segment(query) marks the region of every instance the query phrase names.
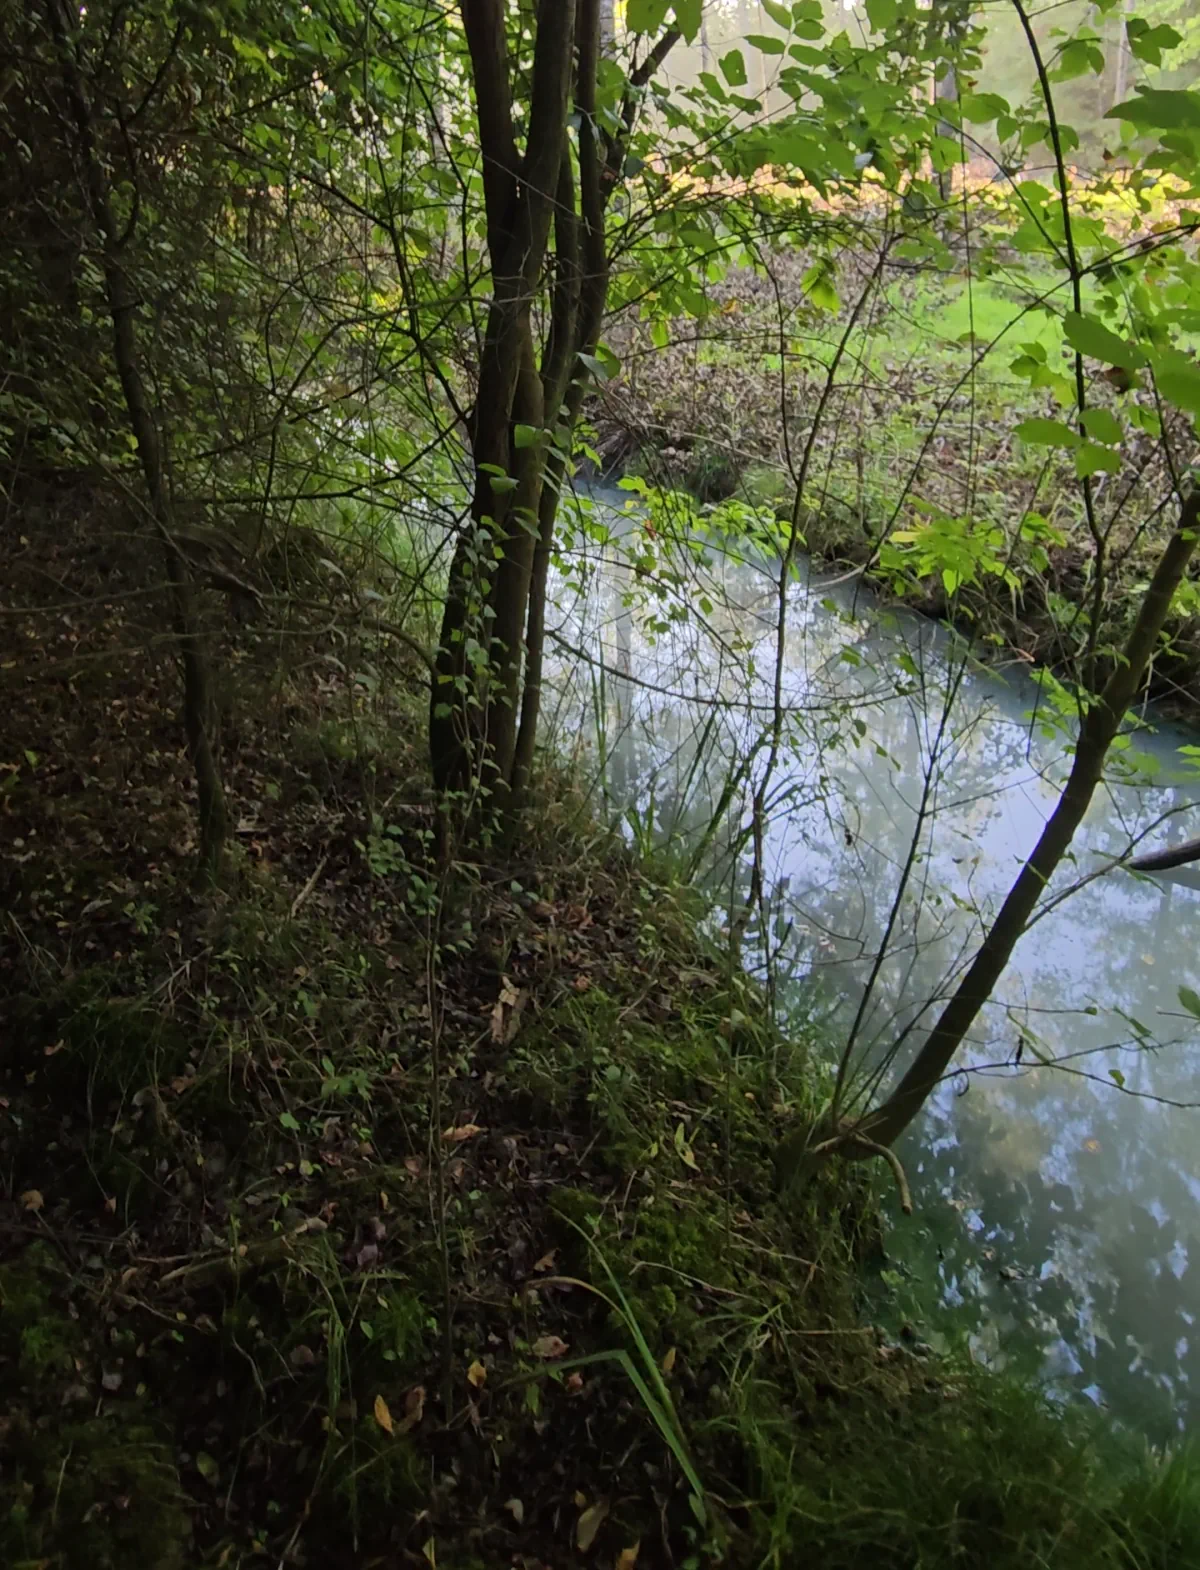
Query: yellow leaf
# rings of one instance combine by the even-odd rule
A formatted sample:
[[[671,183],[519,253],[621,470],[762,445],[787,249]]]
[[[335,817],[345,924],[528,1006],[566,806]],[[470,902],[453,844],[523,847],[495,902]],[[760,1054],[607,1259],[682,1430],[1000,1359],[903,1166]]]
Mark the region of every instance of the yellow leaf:
[[[640,1549],[640,1539],[632,1545],[622,1550],[616,1561],[615,1570],[634,1570]]]
[[[514,1497],[509,1499],[504,1507],[510,1511],[516,1524],[521,1526],[524,1520],[524,1506],[522,1501],[518,1498]]]
[[[576,1530],[576,1541],[578,1550],[582,1553],[590,1549],[601,1526],[609,1513],[609,1506],[607,1500],[600,1500],[583,1510],[577,1521]]]
[[[381,1394],[376,1396],[374,1403],[374,1416],[377,1423],[381,1428],[390,1435],[394,1435],[394,1426],[388,1405]]]
[[[22,1193],[20,1197],[22,1204],[26,1210],[36,1214],[43,1208],[44,1198],[41,1192],[35,1189],[31,1189]]]
[[[436,1545],[435,1540],[431,1537],[423,1546],[423,1552],[424,1556],[433,1570],[436,1570]]]
[[[484,1131],[480,1126],[473,1123],[469,1123],[456,1127],[452,1127],[443,1131],[442,1140],[448,1143],[457,1144],[469,1139]]]
[[[665,1374],[670,1374],[673,1370],[675,1365],[677,1350],[673,1345],[665,1354],[661,1361],[661,1371]]]
[[[478,1359],[471,1363],[467,1373],[468,1382],[476,1389],[482,1388],[487,1378],[487,1370]]]

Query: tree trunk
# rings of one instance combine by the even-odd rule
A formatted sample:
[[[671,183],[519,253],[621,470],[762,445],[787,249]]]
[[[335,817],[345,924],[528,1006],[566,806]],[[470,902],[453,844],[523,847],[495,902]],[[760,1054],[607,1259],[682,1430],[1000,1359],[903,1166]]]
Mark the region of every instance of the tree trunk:
[[[615,129],[599,129],[595,84],[602,50],[613,43],[604,33],[605,0],[539,0],[526,152],[518,156],[514,133],[504,0],[462,0],[463,19],[471,58],[483,162],[488,238],[493,288],[471,435],[476,481],[471,516],[455,551],[431,693],[430,738],[434,783],[441,793],[468,797],[475,820],[491,818],[510,836],[532,764],[540,706],[546,588],[559,493],[570,462],[571,435],[584,398],[588,374],[578,358],[598,344],[609,279],[605,237],[605,207],[624,165],[625,149],[644,87],[680,35],[674,29],[663,34],[630,79]],[[552,222],[555,242],[549,330],[538,365],[530,310],[541,282]],[[574,55],[579,179],[576,193],[568,125],[568,94]]]
[[[70,39],[70,15],[64,13],[60,0],[45,0],[74,124],[82,180],[93,221],[100,237],[107,302],[112,323],[114,355],[146,487],[151,518],[163,542],[184,688],[183,720],[188,749],[197,780],[199,843],[198,871],[202,881],[213,882],[219,875],[227,827],[224,793],[211,732],[212,711],[208,665],[196,617],[190,568],[171,535],[171,512],[158,432],[142,375],[136,332],[137,298],[124,263],[123,251],[132,235],[137,210],[122,236],[112,205],[103,165],[94,140],[92,114]]]
[[[488,807],[504,814],[515,748],[523,637],[544,468],[544,396],[535,361],[531,311],[546,253],[565,138],[575,23],[575,0],[540,0],[526,154],[518,159],[513,126],[505,5],[502,0],[463,0],[462,9],[472,67],[480,134],[492,286],[472,432],[475,484],[470,520],[459,541],[452,566],[431,698],[430,743],[435,784],[442,792],[484,791]],[[540,434],[531,444],[517,444],[518,425]]]

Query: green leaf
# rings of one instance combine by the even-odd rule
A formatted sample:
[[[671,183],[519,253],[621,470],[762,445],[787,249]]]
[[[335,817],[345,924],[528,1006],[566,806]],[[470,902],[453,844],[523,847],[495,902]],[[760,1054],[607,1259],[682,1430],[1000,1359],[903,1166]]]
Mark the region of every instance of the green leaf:
[[[1119,1069],[1113,1068],[1108,1071],[1111,1079],[1116,1086],[1121,1089],[1125,1089],[1125,1077]]]
[[[1183,41],[1182,35],[1167,23],[1154,26],[1140,18],[1130,18],[1126,25],[1127,36],[1131,53],[1137,58],[1155,67],[1161,66],[1163,52],[1177,48]]]
[[[581,352],[578,356],[579,360],[591,373],[596,380],[602,383],[607,382],[615,374],[605,362],[597,356]]]
[[[833,279],[833,271],[831,263],[827,260],[821,260],[811,265],[801,280],[802,292],[819,308],[835,314],[840,308],[840,302]]]
[[[1076,450],[1083,442],[1078,433],[1061,422],[1040,417],[1023,420],[1015,429],[1015,434],[1028,445],[1041,445]]]
[[[300,1131],[300,1125],[294,1115],[286,1111],[279,1114],[279,1122],[282,1128],[295,1132]]]
[[[674,7],[675,21],[687,42],[692,42],[700,30],[703,6],[703,0],[676,0]]]
[[[894,23],[899,8],[896,0],[866,0],[866,9],[868,20],[873,31],[884,32]]]
[[[790,33],[792,25],[791,14],[787,6],[776,0],[761,0],[762,8],[775,23],[786,31]]]
[[[786,51],[786,45],[785,41],[773,35],[755,34],[745,34],[745,42],[766,55],[783,55]]]
[[[1081,479],[1086,478],[1098,472],[1118,473],[1121,466],[1121,456],[1108,447],[1085,441],[1075,452],[1075,468],[1077,476]]]
[[[1165,350],[1151,357],[1151,362],[1159,392],[1172,405],[1194,415],[1200,415],[1200,367],[1188,355],[1178,350]]]
[[[976,94],[972,93],[963,95],[959,102],[960,110],[964,120],[976,124],[987,124],[1011,113],[1008,101],[996,94],[986,93]]]
[[[1118,119],[1150,129],[1181,130],[1200,129],[1200,94],[1191,91],[1138,88],[1138,97],[1113,106],[1104,117]]]
[[[1080,353],[1109,364],[1132,370],[1140,368],[1147,363],[1145,354],[1099,322],[1069,310],[1064,317],[1064,335],[1068,343]]]
[[[722,72],[726,80],[731,87],[740,87],[745,85],[748,79],[743,56],[740,50],[734,49],[722,57],[719,63]]]
[[[1115,445],[1121,443],[1123,432],[1121,424],[1109,410],[1098,408],[1084,410],[1081,420],[1089,435],[1099,442]]]
[[[509,494],[517,488],[518,482],[516,478],[505,475],[489,475],[489,484],[494,494],[501,495]]]
[[[665,20],[670,0],[628,0],[626,21],[629,31],[639,33],[657,32]]]
[[[514,448],[519,451],[534,447],[538,442],[542,434],[539,428],[527,424],[517,423],[514,427],[513,438]]]
[[[1179,1001],[1183,1007],[1195,1017],[1200,1019],[1200,995],[1190,987],[1180,986],[1178,990]]]

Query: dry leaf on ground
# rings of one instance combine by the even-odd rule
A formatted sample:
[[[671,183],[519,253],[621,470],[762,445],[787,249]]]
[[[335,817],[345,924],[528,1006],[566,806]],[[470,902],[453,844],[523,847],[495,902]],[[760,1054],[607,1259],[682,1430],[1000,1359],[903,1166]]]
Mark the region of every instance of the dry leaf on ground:
[[[582,1511],[576,1523],[576,1539],[577,1549],[581,1552],[586,1552],[591,1548],[600,1527],[609,1514],[609,1503],[605,1500],[599,1500]]]
[[[533,1344],[532,1351],[535,1356],[544,1359],[555,1359],[564,1355],[568,1349],[568,1344],[561,1338],[555,1335],[545,1335],[538,1338]]]

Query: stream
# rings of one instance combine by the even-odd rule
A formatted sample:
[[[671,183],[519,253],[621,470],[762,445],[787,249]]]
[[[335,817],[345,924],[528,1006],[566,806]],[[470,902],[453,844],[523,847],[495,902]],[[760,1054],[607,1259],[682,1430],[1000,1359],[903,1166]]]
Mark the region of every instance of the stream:
[[[1200,1135],[1200,1024],[1179,1001],[1179,986],[1200,990],[1200,892],[1114,869],[1087,881],[1028,930],[961,1058],[898,1148],[913,1187],[914,1216],[893,1215],[873,1314],[896,1330],[907,1321],[936,1348],[964,1338],[976,1360],[1038,1375],[1053,1391],[1081,1395],[1158,1442],[1184,1430],[1200,1411]],[[818,1017],[822,1038],[841,1045],[859,1013],[856,1052],[868,1066],[907,1028],[913,1043],[977,945],[981,928],[1035,842],[1066,769],[1065,738],[1027,669],[985,670],[963,661],[961,642],[928,620],[884,609],[853,581],[828,586],[805,568],[790,594],[782,692],[790,713],[764,846],[771,919],[750,935],[760,959],[769,954],[781,1006]],[[769,573],[752,562],[715,558],[704,581],[716,583],[707,631],[660,600],[651,619],[624,603],[636,584],[628,566],[603,553],[583,592],[558,585],[558,704],[549,727],[594,769],[598,789],[635,834],[702,851],[702,876],[728,911],[746,899],[751,851],[730,841],[747,816],[744,792],[711,844],[704,839],[729,774],[770,721],[776,603]],[[1177,812],[1138,847],[1157,848],[1200,831],[1200,779],[1178,749],[1192,738],[1162,726],[1136,735],[1099,793],[1050,898],[1097,871],[1165,813]],[[860,1007],[916,831],[917,852],[867,1004]],[[594,499],[614,515],[629,504],[624,492],[597,489]]]

